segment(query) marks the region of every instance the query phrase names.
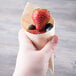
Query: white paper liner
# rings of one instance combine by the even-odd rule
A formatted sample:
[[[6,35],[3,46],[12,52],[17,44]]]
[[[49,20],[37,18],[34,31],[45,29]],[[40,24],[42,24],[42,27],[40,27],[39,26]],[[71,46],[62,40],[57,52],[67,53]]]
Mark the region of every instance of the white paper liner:
[[[51,30],[45,33],[41,34],[33,34],[26,31],[25,32],[27,35],[33,42],[36,46],[36,47],[40,49],[41,48],[46,44],[49,38],[55,34],[55,24],[53,23],[54,26],[53,27]],[[37,8],[37,6],[35,6],[28,2],[26,5],[25,9],[24,10],[23,14],[28,13],[34,11],[32,10]],[[49,62],[49,68],[52,73],[54,73],[54,54],[52,54],[50,59]],[[55,22],[53,18],[52,16],[52,20]],[[29,11],[26,10],[30,9],[29,10]]]
[[[54,35],[55,31],[55,25],[50,31],[42,34],[32,34],[26,31],[25,31],[27,35],[33,42],[36,46],[36,47],[40,49],[41,48],[45,45],[50,37]],[[51,60],[49,64],[49,68],[52,73],[54,72],[54,55],[52,53],[50,60]]]

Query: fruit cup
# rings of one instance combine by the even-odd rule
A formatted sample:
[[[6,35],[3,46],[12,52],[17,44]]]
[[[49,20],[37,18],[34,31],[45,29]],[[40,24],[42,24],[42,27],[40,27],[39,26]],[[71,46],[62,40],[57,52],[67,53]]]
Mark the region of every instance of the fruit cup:
[[[32,18],[31,17],[33,10],[37,9],[38,7],[30,3],[27,3],[23,13],[22,16],[21,21],[22,27],[25,31],[26,35],[30,38],[37,48],[40,49],[44,47],[47,42],[49,38],[55,34],[55,23],[53,22],[55,22],[53,17],[51,15],[50,21],[49,21],[52,25],[53,23],[53,27],[50,31],[40,34],[33,34],[28,31],[28,26],[31,24],[33,24]],[[52,73],[54,73],[54,54],[51,54],[51,57],[48,63],[49,63],[49,68]]]

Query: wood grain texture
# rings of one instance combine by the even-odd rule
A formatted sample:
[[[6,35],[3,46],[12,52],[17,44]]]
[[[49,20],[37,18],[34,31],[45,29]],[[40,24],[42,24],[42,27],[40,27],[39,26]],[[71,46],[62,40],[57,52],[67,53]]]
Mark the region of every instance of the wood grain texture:
[[[76,76],[76,0],[29,0],[28,1],[34,3],[38,5],[39,5],[39,6],[44,8],[48,8],[53,16],[54,16],[56,23],[56,33],[59,37],[59,42],[58,46],[56,50],[55,69],[55,75],[53,76]],[[21,27],[20,26],[20,21],[21,15],[23,11],[23,9],[27,1],[28,0],[1,0],[0,0],[0,76],[12,76],[13,70],[14,70],[16,58],[18,50],[18,31],[19,31]],[[51,76],[48,70],[47,76]]]

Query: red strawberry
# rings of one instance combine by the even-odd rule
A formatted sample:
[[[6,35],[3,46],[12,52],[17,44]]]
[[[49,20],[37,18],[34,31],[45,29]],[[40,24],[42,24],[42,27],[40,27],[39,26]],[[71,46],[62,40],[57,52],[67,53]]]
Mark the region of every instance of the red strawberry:
[[[45,33],[47,31],[44,30],[42,31],[38,31],[41,33]]]
[[[50,19],[50,14],[48,10],[46,9],[38,9],[34,10],[34,12],[32,14],[32,18],[37,30],[42,30],[48,22]]]
[[[41,33],[37,30],[29,30],[29,32],[33,34],[36,34]]]

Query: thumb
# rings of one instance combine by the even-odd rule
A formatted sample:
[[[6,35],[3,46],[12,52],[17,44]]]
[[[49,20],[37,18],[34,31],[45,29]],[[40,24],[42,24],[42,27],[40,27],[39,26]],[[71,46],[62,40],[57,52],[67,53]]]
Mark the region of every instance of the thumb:
[[[52,53],[56,46],[58,42],[58,36],[54,35],[51,39],[41,50],[42,53],[50,55]]]
[[[25,50],[27,49],[25,48],[29,49],[27,51],[31,49],[31,50],[35,50],[36,49],[32,42],[27,36],[24,29],[21,29],[19,32],[18,36],[19,42],[19,46]]]

